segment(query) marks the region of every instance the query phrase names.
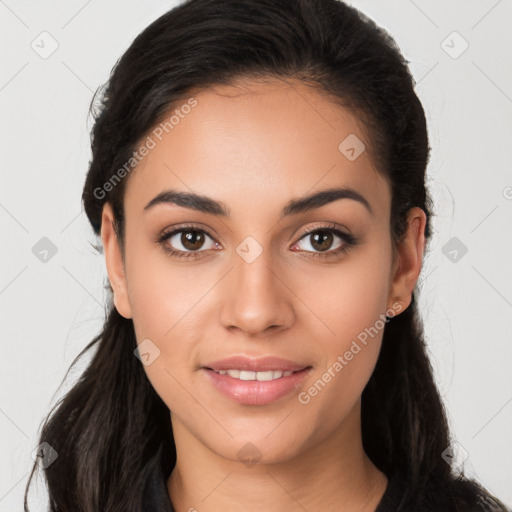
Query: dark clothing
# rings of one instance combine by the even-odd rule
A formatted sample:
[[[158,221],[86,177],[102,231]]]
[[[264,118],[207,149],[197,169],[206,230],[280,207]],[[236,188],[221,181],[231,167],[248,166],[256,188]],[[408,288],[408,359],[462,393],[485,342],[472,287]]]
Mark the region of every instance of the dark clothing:
[[[169,497],[166,485],[167,480],[161,471],[153,471],[150,478],[146,489],[143,512],[175,512]],[[375,512],[396,512],[404,489],[404,481],[398,474],[396,477],[389,479],[387,488]]]
[[[454,483],[450,485],[430,482],[419,495],[412,495],[407,479],[403,473],[396,473],[388,477],[388,484],[385,492],[374,512],[489,512],[506,510],[497,506],[492,498],[485,500],[477,500],[474,496],[468,499],[467,482]],[[144,494],[142,512],[175,512],[167,491],[167,478],[155,461],[153,466],[150,470]],[[467,501],[480,504],[472,506],[467,505]]]

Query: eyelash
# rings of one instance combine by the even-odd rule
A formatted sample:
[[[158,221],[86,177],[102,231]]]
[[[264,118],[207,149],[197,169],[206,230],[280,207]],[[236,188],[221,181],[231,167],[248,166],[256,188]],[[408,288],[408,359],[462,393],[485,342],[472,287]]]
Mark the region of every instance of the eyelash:
[[[310,235],[317,232],[325,232],[332,233],[339,237],[344,243],[338,248],[334,250],[321,252],[303,251],[311,254],[311,259],[323,259],[340,256],[348,251],[352,247],[358,244],[358,240],[354,236],[339,229],[333,224],[322,226],[316,226],[302,234],[300,238],[293,245]],[[167,252],[173,257],[186,260],[197,260],[200,252],[205,252],[204,250],[192,251],[184,251],[172,249],[165,242],[177,233],[194,231],[206,234],[214,241],[213,236],[203,229],[191,224],[186,224],[177,227],[168,232],[164,232],[156,237],[154,242],[160,244],[166,252]]]

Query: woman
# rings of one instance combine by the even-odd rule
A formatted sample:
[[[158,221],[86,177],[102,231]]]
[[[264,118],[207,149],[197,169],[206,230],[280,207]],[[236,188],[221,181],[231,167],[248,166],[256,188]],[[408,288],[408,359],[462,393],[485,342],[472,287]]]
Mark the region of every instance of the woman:
[[[425,119],[407,64],[389,35],[353,8],[335,0],[237,1],[191,0],[166,13],[140,34],[115,67],[104,94],[92,134],[92,159],[83,192],[84,207],[95,233],[101,236],[113,299],[103,330],[85,349],[96,348],[92,361],[78,382],[50,414],[40,436],[51,511],[229,510],[438,511],[507,510],[480,485],[449,467],[450,436],[445,413],[426,352],[414,292],[430,234],[431,203],[424,182],[429,150]]]

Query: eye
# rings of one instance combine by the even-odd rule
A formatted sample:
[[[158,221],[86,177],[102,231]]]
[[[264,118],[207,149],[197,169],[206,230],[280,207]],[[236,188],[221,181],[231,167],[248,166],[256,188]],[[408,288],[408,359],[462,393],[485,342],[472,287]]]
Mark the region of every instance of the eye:
[[[170,231],[164,233],[157,238],[156,242],[162,245],[164,249],[172,255],[179,258],[192,259],[199,257],[197,253],[204,252],[209,249],[216,248],[220,248],[220,244],[213,239],[206,231],[195,226],[180,226]]]
[[[183,225],[164,232],[156,238],[155,242],[161,245],[165,251],[174,257],[187,260],[200,258],[208,249],[222,249],[221,245],[203,229],[193,225]],[[353,246],[357,244],[357,240],[352,234],[344,232],[333,224],[321,226],[316,226],[308,231],[293,245],[292,249],[298,246],[300,251],[308,253],[310,258],[326,258],[339,256],[347,251]]]
[[[293,247],[298,246],[302,250],[308,252],[312,252],[315,257],[325,257],[336,256],[346,252],[351,247],[356,245],[357,241],[354,236],[341,230],[334,225],[322,226],[311,229],[296,242]]]

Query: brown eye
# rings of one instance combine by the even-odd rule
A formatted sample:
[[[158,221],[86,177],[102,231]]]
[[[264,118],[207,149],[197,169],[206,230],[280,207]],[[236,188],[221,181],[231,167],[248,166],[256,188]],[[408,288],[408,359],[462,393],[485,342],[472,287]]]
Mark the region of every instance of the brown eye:
[[[301,248],[303,250],[315,252],[323,252],[340,247],[343,243],[339,242],[336,246],[333,247],[336,238],[343,240],[343,237],[332,230],[328,229],[318,229],[311,232],[302,237],[298,244],[303,244]]]
[[[311,246],[319,251],[323,251],[328,250],[331,248],[333,241],[333,234],[327,231],[317,231],[314,233],[309,235],[311,241]]]
[[[191,230],[189,231],[182,231],[181,233],[180,241],[185,249],[190,250],[196,250],[200,249],[203,244],[205,240],[204,233],[199,231]]]
[[[168,233],[164,233],[158,240],[166,249],[172,253],[181,254],[185,255],[203,252],[208,249],[214,248],[216,244],[215,240],[202,229],[181,227]],[[208,240],[210,241],[210,245],[207,244]]]
[[[345,232],[339,229],[333,224],[328,226],[323,226],[312,229],[307,232],[295,243],[293,247],[309,254],[310,258],[329,258],[341,256],[358,243],[358,241],[354,235]]]

